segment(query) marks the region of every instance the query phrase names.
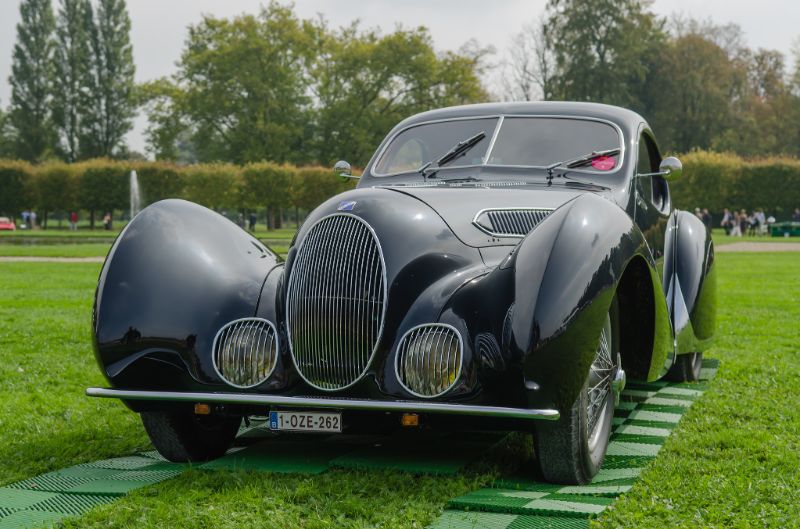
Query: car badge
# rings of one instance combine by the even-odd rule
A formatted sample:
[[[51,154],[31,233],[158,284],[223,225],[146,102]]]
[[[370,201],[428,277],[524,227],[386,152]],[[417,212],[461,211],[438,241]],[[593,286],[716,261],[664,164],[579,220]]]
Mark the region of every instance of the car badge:
[[[340,202],[337,208],[338,211],[352,211],[355,206],[357,203],[357,201],[342,201],[344,202]]]

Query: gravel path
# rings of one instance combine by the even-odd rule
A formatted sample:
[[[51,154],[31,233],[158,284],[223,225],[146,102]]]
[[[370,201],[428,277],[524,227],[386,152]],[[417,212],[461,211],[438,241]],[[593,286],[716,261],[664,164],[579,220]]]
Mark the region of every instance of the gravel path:
[[[0,262],[31,262],[36,263],[40,262],[49,263],[59,262],[64,263],[102,263],[106,257],[47,257],[25,256],[0,256]]]
[[[800,252],[800,242],[736,242],[723,245],[715,246],[715,252]]]

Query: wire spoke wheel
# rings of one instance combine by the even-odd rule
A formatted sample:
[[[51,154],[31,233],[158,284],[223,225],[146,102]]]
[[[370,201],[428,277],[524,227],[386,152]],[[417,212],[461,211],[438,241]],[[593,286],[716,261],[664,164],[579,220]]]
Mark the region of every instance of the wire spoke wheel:
[[[606,412],[609,400],[608,396],[611,391],[611,384],[616,368],[611,343],[611,321],[607,315],[601,334],[595,358],[590,368],[587,391],[587,416],[590,449],[596,445],[598,438],[600,420]]]
[[[534,439],[536,456],[541,475],[549,482],[577,485],[589,483],[599,470],[603,462],[613,426],[613,415],[620,380],[624,380],[624,373],[621,369],[619,350],[619,311],[616,296],[602,322],[595,350],[586,350],[587,361],[592,358],[588,372],[573,402],[568,409],[564,409],[558,421],[537,423]]]

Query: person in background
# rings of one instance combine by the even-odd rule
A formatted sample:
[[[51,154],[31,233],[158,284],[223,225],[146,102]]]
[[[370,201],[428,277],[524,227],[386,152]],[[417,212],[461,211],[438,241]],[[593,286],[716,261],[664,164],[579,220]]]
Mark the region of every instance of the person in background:
[[[35,211],[31,210],[30,213],[30,229],[35,229],[37,225],[36,223],[37,217],[37,215]]]
[[[733,237],[742,237],[740,214],[734,211],[731,215],[731,229],[729,235]]]
[[[255,212],[251,212],[249,216],[249,230],[254,233],[257,220],[257,216]]]
[[[739,232],[739,236],[743,236],[747,233],[748,223],[748,215],[746,209],[742,209],[739,213],[739,218],[738,218],[740,230]]]
[[[800,222],[800,208],[796,208],[794,211],[794,213],[792,219],[795,222]]]
[[[70,230],[72,231],[76,231],[77,229],[78,215],[76,211],[72,211],[69,216]]]
[[[706,227],[706,228],[710,234],[712,230],[712,217],[708,209],[703,207],[701,219]]]
[[[728,208],[724,208],[723,217],[722,216],[721,226],[725,231],[726,235],[730,235],[733,227],[733,221],[734,219],[732,214]]]
[[[106,213],[103,218],[103,225],[105,230],[110,230],[113,228],[112,223],[112,217],[110,212],[106,212]]]
[[[30,215],[30,211],[27,209],[21,212],[22,225],[20,227],[24,229],[29,227]]]
[[[754,215],[756,223],[756,233],[759,235],[763,235],[767,233],[766,218],[763,208],[758,208]]]

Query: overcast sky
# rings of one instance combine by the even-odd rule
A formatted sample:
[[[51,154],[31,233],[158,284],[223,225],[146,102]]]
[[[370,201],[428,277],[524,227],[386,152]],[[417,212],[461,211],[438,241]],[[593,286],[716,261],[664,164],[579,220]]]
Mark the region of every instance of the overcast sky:
[[[351,0],[295,0],[295,11],[303,18],[313,17],[320,12],[334,26],[348,25],[353,19],[361,19],[363,27],[378,27],[388,33],[398,24],[408,27],[428,26],[438,49],[456,49],[469,39],[475,38],[483,45],[492,45],[501,53],[506,50],[510,36],[519,31],[524,24],[542,13],[546,0]],[[136,65],[136,79],[141,82],[173,73],[185,39],[187,25],[198,22],[204,13],[219,17],[229,17],[242,13],[256,13],[263,2],[259,0],[127,0],[132,23],[132,40]],[[742,26],[750,47],[776,49],[788,55],[792,42],[800,36],[800,0],[761,0],[756,2],[741,0],[655,0],[652,10],[662,15],[680,13],[696,18],[711,18],[717,24],[735,23]],[[7,107],[10,91],[7,79],[11,70],[11,55],[19,17],[17,0],[0,0],[0,105]],[[127,136],[131,149],[144,151],[144,144],[142,136],[145,120],[139,117],[134,131]]]

